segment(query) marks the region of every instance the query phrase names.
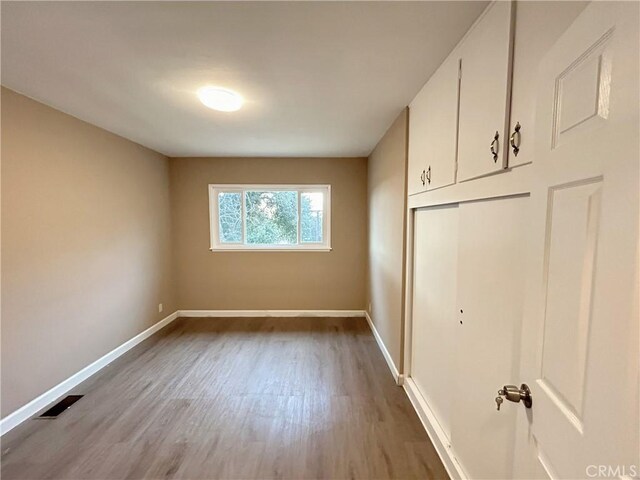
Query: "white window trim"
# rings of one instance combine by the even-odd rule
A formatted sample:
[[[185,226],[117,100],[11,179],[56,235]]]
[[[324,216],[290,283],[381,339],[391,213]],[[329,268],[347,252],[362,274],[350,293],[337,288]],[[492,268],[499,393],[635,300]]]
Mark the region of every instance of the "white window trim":
[[[210,248],[212,252],[230,251],[243,252],[257,252],[328,252],[332,250],[331,243],[331,186],[326,184],[316,184],[310,185],[298,184],[275,185],[271,184],[209,184]],[[298,192],[298,245],[255,245],[224,243],[219,243],[218,202],[218,192],[237,192],[252,191],[254,190],[261,191],[265,190],[294,191]],[[300,194],[307,192],[317,192],[324,191],[323,228],[323,243],[300,243]],[[246,231],[244,194],[242,195],[243,225],[243,238],[246,238]]]

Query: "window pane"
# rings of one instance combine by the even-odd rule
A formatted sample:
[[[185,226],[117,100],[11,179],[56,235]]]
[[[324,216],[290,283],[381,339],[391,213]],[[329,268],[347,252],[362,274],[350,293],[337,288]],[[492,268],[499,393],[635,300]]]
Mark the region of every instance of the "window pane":
[[[297,244],[297,191],[247,191],[245,195],[246,219],[246,243],[262,245],[286,245]]]
[[[219,214],[219,239],[221,243],[242,243],[242,219],[241,196],[241,192],[220,192],[218,196]]]
[[[324,196],[322,192],[303,192],[301,195],[301,241],[307,243],[323,243],[323,212]]]

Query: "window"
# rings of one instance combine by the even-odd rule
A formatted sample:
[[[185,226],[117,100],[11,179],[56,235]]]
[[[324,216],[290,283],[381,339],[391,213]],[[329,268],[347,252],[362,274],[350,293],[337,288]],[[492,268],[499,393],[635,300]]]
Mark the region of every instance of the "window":
[[[211,250],[297,250],[330,251],[330,185],[209,185],[211,244]]]

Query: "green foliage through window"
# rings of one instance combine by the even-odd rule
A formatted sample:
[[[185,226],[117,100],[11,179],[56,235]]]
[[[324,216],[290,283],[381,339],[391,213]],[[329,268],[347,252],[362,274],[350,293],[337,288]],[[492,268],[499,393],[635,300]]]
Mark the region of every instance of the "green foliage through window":
[[[321,243],[323,240],[323,194],[320,192],[303,192],[301,195],[301,241],[308,243]]]
[[[229,190],[217,187],[212,189],[217,199],[217,217],[218,231],[216,243],[221,245],[273,246],[297,246],[318,244],[325,247],[325,207],[328,200],[329,188],[321,186],[312,188],[270,189],[245,189],[241,187],[230,186]]]
[[[242,243],[242,217],[241,192],[220,192],[218,196],[219,212],[220,239],[221,243]]]
[[[298,223],[297,212],[298,193],[294,191],[246,191],[245,195],[246,215],[246,243],[261,245],[291,245],[297,243],[297,227]]]

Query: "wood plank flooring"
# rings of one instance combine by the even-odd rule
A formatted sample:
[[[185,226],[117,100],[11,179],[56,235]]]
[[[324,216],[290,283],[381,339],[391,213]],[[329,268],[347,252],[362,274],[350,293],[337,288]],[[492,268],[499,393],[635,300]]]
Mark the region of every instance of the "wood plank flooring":
[[[31,419],[2,438],[1,474],[3,479],[208,479],[372,479],[449,478],[402,388],[396,386],[364,318],[236,318],[232,319],[179,319],[72,391],[86,396],[56,419]]]

